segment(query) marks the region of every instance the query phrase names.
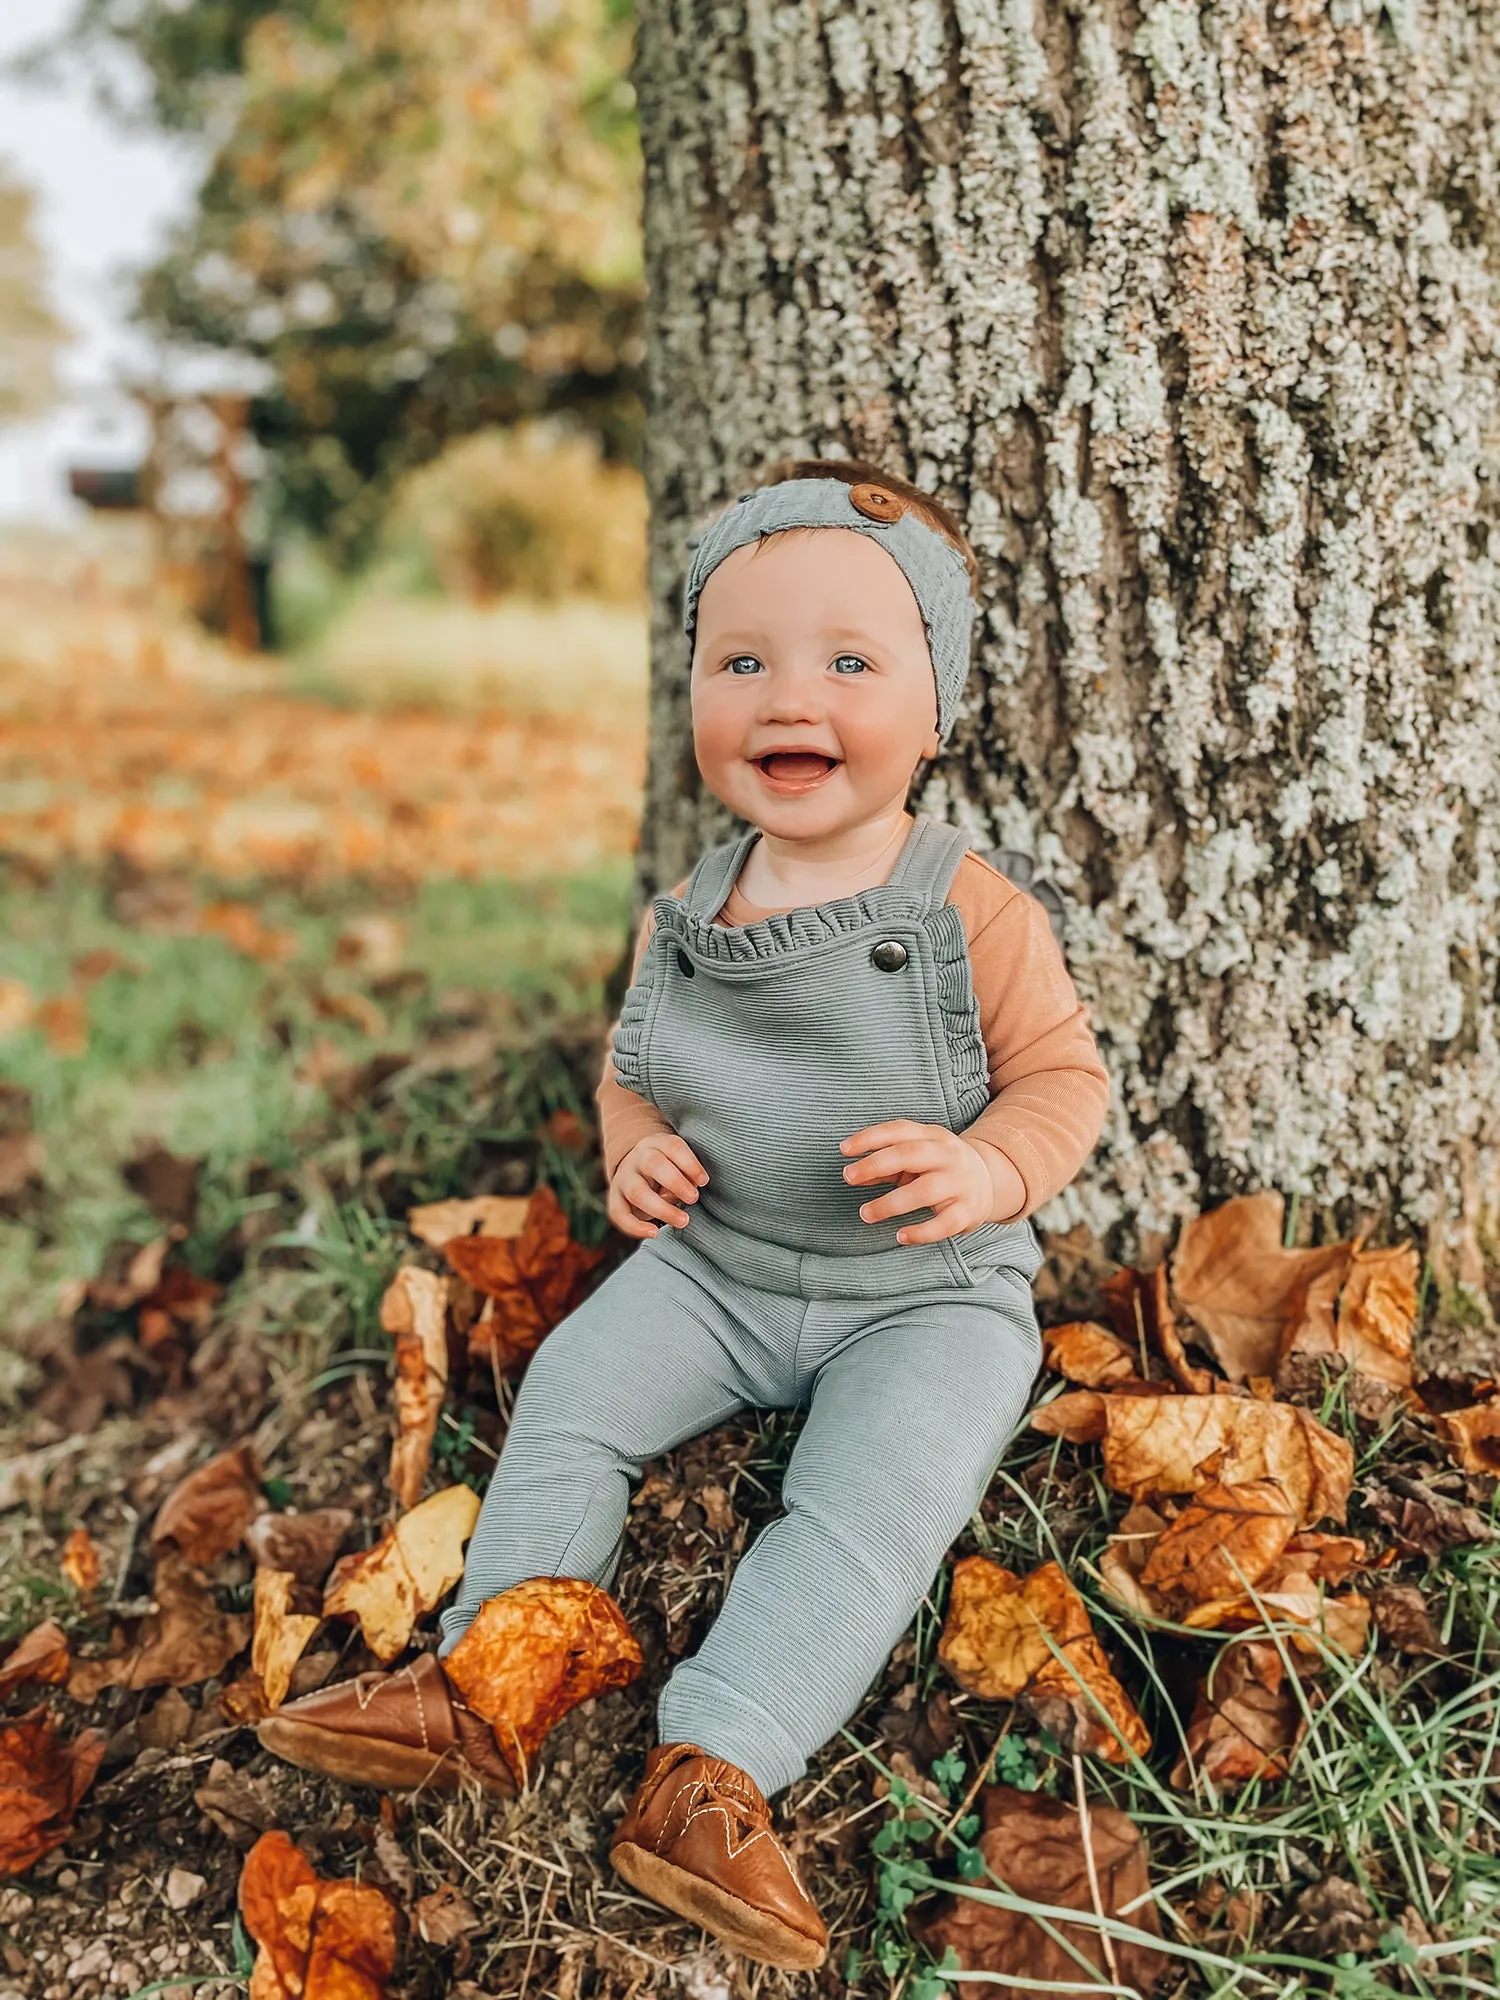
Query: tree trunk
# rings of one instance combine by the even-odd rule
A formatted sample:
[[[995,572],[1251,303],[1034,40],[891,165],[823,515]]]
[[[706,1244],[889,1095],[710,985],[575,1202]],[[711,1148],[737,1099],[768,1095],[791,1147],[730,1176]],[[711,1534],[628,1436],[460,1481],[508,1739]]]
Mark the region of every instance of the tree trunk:
[[[986,617],[962,721],[920,804],[969,828],[977,845],[1027,849],[1071,899],[1067,952],[1115,1081],[1110,1122],[1094,1162],[1040,1220],[1055,1230],[1081,1223],[1139,1250],[1183,1214],[1252,1186],[1298,1192],[1344,1227],[1376,1210],[1468,1241],[1492,1181],[1500,1082],[1497,909],[1500,898],[1500,719],[1496,241],[1500,241],[1500,80],[1495,9],[1483,0],[1371,1],[983,0],[641,0],[637,73],[645,152],[655,686],[643,885],[669,883],[726,823],[695,775],[678,609],[685,534],[763,461],[786,452],[867,457],[927,484],[957,508],[981,557]]]

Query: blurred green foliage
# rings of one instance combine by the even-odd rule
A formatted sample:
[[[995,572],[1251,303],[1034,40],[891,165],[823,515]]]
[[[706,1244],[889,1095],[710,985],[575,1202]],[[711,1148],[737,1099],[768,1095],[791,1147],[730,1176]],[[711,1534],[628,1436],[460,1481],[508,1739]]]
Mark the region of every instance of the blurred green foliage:
[[[641,286],[638,153],[629,67],[633,23],[622,0],[280,0],[85,0],[67,45],[76,53],[122,44],[145,66],[150,119],[205,140],[210,160],[194,213],[140,288],[140,316],[165,336],[247,354],[264,364],[268,386],[255,402],[252,423],[271,465],[265,490],[273,525],[312,531],[345,563],[369,553],[395,481],[472,432],[563,412],[596,436],[609,459],[634,463],[640,446]]]

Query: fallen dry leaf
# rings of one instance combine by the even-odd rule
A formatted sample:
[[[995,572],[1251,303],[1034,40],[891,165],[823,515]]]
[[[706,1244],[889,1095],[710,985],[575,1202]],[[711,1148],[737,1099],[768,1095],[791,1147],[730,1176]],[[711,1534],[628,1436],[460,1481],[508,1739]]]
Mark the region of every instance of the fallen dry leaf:
[[[406,928],[399,920],[387,914],[372,912],[351,919],[342,927],[335,942],[334,961],[342,965],[359,965],[374,977],[393,975],[401,966],[405,952]]]
[[[275,1829],[259,1838],[245,1859],[238,1897],[245,1928],[260,1949],[250,1982],[251,2000],[384,2000],[397,1957],[396,1910],[381,1890],[350,1880],[324,1881],[285,1833]]]
[[[463,1572],[463,1547],[473,1530],[481,1502],[469,1487],[455,1484],[428,1498],[386,1531],[370,1551],[343,1560],[334,1571],[323,1603],[323,1615],[357,1618],[367,1645],[380,1661],[390,1664],[405,1647],[417,1618],[433,1608]]]
[[[277,1815],[271,1784],[267,1778],[255,1779],[231,1766],[226,1760],[217,1758],[211,1764],[207,1779],[193,1791],[194,1802],[227,1839],[243,1852],[250,1849],[259,1837],[272,1826]]]
[[[580,1702],[630,1683],[642,1669],[641,1649],[613,1598],[593,1585],[575,1578],[532,1578],[488,1600],[443,1664],[448,1678],[463,1695],[469,1707],[490,1723],[503,1754],[519,1784],[526,1785],[532,1757],[551,1728]]]
[[[266,1505],[260,1489],[260,1470],[253,1446],[243,1444],[217,1455],[176,1485],[163,1501],[150,1537],[156,1547],[172,1541],[190,1564],[202,1570],[241,1544],[251,1521]]]
[[[520,1234],[524,1227],[530,1196],[484,1196],[467,1199],[453,1199],[417,1206],[408,1211],[408,1228],[418,1239],[439,1250],[454,1239],[473,1235],[509,1239]]]
[[[503,1370],[529,1357],[546,1334],[582,1301],[586,1279],[604,1258],[604,1249],[587,1249],[572,1240],[565,1214],[552,1188],[543,1185],[531,1195],[524,1225],[515,1238],[463,1237],[444,1244],[443,1253],[456,1273],[492,1302],[470,1333],[471,1358],[491,1358]]]
[[[1241,1382],[1254,1375],[1274,1375],[1290,1327],[1300,1327],[1303,1340],[1333,1339],[1333,1301],[1350,1259],[1351,1245],[1341,1244],[1303,1251],[1282,1248],[1284,1205],[1281,1194],[1267,1190],[1234,1199],[1185,1223],[1171,1265],[1172,1289],[1202,1330],[1218,1364],[1232,1381]]]
[[[1137,1615],[1150,1619],[1161,1617],[1165,1614],[1160,1600],[1141,1585],[1141,1574],[1157,1542],[1169,1524],[1164,1516],[1141,1502],[1131,1506],[1112,1535],[1098,1563],[1099,1577],[1111,1595]]]
[[[1400,1651],[1442,1657],[1444,1650],[1439,1634],[1434,1626],[1423,1593],[1414,1585],[1386,1585],[1375,1593],[1371,1601],[1374,1622],[1381,1637]]]
[[[294,1667],[321,1622],[321,1616],[295,1613],[290,1609],[297,1579],[292,1572],[258,1568],[255,1575],[252,1653],[252,1670],[259,1678],[269,1710],[277,1709],[286,1698]]]
[[[290,1571],[300,1583],[322,1585],[356,1519],[348,1508],[331,1507],[300,1514],[265,1513],[251,1522],[245,1533],[245,1543],[257,1567]]]
[[[1040,1793],[996,1785],[982,1796],[984,1827],[978,1845],[992,1873],[1012,1893],[1055,1911],[1095,1912],[1094,1882],[1103,1914],[1149,1935],[1160,1935],[1160,1922],[1151,1896],[1146,1848],[1139,1830],[1126,1814],[1104,1804],[1090,1806],[1087,1852],[1077,1809]],[[923,1943],[940,1960],[951,1947],[963,1970],[994,1976],[972,1990],[990,2000],[1033,2000],[1039,1982],[1088,1989],[1086,1968],[1146,1995],[1151,1993],[1169,1969],[1170,1960],[1147,1943],[1115,1940],[1113,1973],[1098,1929],[1049,1916],[1049,1930],[1031,1916],[957,1894],[944,1899],[931,1919],[916,1926]]]
[[[87,1595],[97,1589],[100,1580],[101,1568],[99,1553],[85,1526],[77,1524],[69,1535],[60,1564],[62,1574],[80,1594]]]
[[[1440,1433],[1465,1471],[1492,1476],[1500,1475],[1500,1398],[1436,1416],[1435,1420]]]
[[[217,935],[243,956],[253,957],[262,962],[276,962],[290,957],[296,950],[295,933],[268,927],[254,904],[221,900],[205,907],[199,918],[199,928],[206,934]]]
[[[1306,1718],[1294,1677],[1287,1674],[1281,1652],[1269,1641],[1239,1640],[1223,1648],[1198,1684],[1194,1711],[1188,1727],[1186,1749],[1171,1773],[1174,1785],[1191,1790],[1195,1774],[1205,1777],[1220,1793],[1258,1779],[1269,1780],[1289,1775],[1292,1758],[1306,1728]]]
[[[172,1547],[163,1547],[158,1554],[152,1587],[156,1608],[142,1622],[136,1643],[99,1659],[76,1661],[67,1684],[73,1700],[88,1703],[107,1687],[189,1686],[218,1675],[247,1644],[251,1621],[242,1615],[221,1613],[206,1580]]]
[[[1328,1517],[1344,1519],[1353,1476],[1353,1448],[1298,1407],[1230,1396],[1179,1396],[1144,1398],[1114,1394],[1101,1397],[1105,1479],[1110,1486],[1137,1499],[1195,1492],[1215,1482],[1240,1484],[1274,1478],[1288,1494],[1300,1526]]]
[[[86,1295],[90,1303],[107,1311],[123,1312],[135,1307],[161,1284],[164,1264],[173,1240],[170,1236],[162,1236],[138,1248],[131,1257],[121,1277],[99,1277],[87,1284]]]
[[[0,1877],[20,1874],[69,1837],[76,1809],[92,1783],[104,1754],[107,1739],[101,1731],[87,1730],[71,1741],[61,1738],[47,1709],[39,1708],[0,1729]]]
[[[447,1384],[448,1360],[446,1319],[448,1280],[414,1265],[399,1270],[381,1301],[381,1325],[395,1342],[395,1404],[398,1432],[392,1448],[389,1479],[391,1493],[399,1510],[408,1511],[419,1501]]]
[[[20,1686],[32,1683],[47,1685],[59,1684],[67,1680],[70,1663],[69,1647],[65,1633],[55,1621],[49,1619],[24,1636],[15,1646],[0,1666],[0,1699],[6,1698]]]
[[[145,1147],[122,1170],[122,1177],[160,1222],[191,1228],[197,1209],[199,1181],[204,1162],[200,1156],[177,1156],[160,1145]]]
[[[1106,1395],[1100,1391],[1083,1389],[1064,1393],[1039,1406],[1030,1416],[1030,1428],[1073,1444],[1102,1443],[1106,1429]]]
[[[1186,1606],[1216,1598],[1242,1595],[1249,1586],[1258,1585],[1280,1558],[1296,1527],[1292,1506],[1282,1486],[1274,1480],[1256,1480],[1238,1484],[1215,1483],[1202,1488],[1156,1541],[1138,1577],[1144,1590]]]
[[[1366,1512],[1392,1530],[1403,1553],[1423,1555],[1432,1563],[1449,1547],[1494,1542],[1497,1533],[1474,1507],[1455,1503],[1400,1475],[1389,1475],[1387,1482],[1374,1482],[1361,1493]]]
[[[1342,1357],[1357,1374],[1379,1380],[1399,1390],[1410,1389],[1413,1379],[1413,1339],[1417,1312],[1420,1259],[1414,1246],[1404,1245],[1388,1249],[1355,1251],[1338,1300],[1336,1321],[1330,1330],[1321,1312],[1312,1321],[1292,1324],[1280,1360],[1294,1354],[1314,1356],[1333,1353]]]
[[[439,1948],[449,1948],[478,1927],[480,1918],[471,1902],[452,1884],[443,1884],[437,1889],[419,1898],[412,1904],[410,1914],[413,1925],[424,1942]]]
[[[30,1025],[35,1016],[37,1003],[31,989],[21,979],[6,977],[0,979],[0,1038],[16,1034]]]
[[[1190,1362],[1172,1310],[1165,1266],[1158,1266],[1150,1274],[1145,1286],[1152,1303],[1151,1322],[1153,1338],[1176,1384],[1183,1392],[1198,1395],[1212,1395],[1224,1386],[1209,1371]]]
[[[1090,1389],[1105,1389],[1116,1383],[1139,1376],[1136,1353],[1114,1334],[1094,1322],[1071,1322],[1042,1332],[1044,1364],[1069,1380]]]
[[[1290,1648],[1318,1662],[1323,1656],[1323,1643],[1355,1657],[1364,1650],[1370,1623],[1370,1601],[1355,1591],[1341,1596],[1328,1595],[1306,1572],[1290,1571],[1268,1577],[1263,1588],[1233,1599],[1213,1600],[1194,1607],[1181,1618],[1184,1626],[1205,1630],[1248,1631],[1289,1620],[1283,1634]]]
[[[12,1197],[30,1184],[42,1181],[45,1162],[44,1143],[40,1136],[30,1131],[0,1136],[0,1199]]]
[[[1086,1605],[1057,1563],[1047,1563],[1023,1578],[982,1556],[962,1557],[953,1567],[948,1610],[937,1653],[962,1688],[990,1699],[1015,1699],[1024,1694],[1067,1747],[1085,1748],[1114,1762],[1129,1762],[1126,1746],[1143,1756],[1151,1741],[1137,1712],[1116,1679],[1094,1637]],[[1088,1697],[1091,1692],[1106,1712],[1108,1723]]]
[[[74,1056],[84,1053],[88,1039],[88,1023],[86,1003],[82,995],[75,992],[52,996],[42,1001],[36,1011],[35,1020],[42,1029],[53,1052],[61,1056]]]

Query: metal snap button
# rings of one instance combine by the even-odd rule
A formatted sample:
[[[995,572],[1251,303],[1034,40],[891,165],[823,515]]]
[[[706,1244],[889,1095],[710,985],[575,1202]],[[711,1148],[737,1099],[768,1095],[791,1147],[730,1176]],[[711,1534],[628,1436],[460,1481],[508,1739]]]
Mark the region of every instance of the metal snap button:
[[[900,519],[906,510],[902,500],[885,488],[871,483],[858,483],[849,488],[850,503],[861,515],[877,524],[888,525]]]
[[[902,970],[908,963],[908,953],[904,945],[895,940],[885,940],[876,944],[871,953],[872,963],[880,970],[893,973]]]
[[[682,975],[688,978],[694,977],[696,969],[693,962],[686,952],[679,948],[676,953],[676,959],[677,965]]]

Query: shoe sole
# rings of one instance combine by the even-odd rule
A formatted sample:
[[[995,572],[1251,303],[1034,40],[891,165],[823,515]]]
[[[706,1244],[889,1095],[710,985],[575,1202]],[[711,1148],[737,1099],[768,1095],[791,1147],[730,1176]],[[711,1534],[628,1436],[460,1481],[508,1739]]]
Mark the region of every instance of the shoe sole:
[[[273,1715],[260,1723],[256,1733],[261,1746],[279,1758],[296,1766],[341,1780],[386,1791],[423,1790],[457,1793],[471,1782],[492,1797],[513,1798],[514,1787],[485,1775],[450,1751],[437,1758],[422,1749],[326,1729],[307,1722]]]
[[[611,1849],[611,1860],[617,1872],[635,1888],[661,1906],[709,1931],[728,1947],[746,1958],[783,1970],[814,1971],[826,1961],[827,1946],[726,1891],[633,1842],[621,1842]]]

